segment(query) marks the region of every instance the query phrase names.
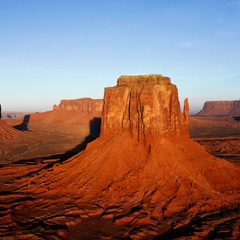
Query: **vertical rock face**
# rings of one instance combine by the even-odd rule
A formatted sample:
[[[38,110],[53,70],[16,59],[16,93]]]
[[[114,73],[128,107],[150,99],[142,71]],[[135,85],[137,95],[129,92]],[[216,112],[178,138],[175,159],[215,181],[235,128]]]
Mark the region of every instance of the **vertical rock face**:
[[[185,233],[193,239],[211,238],[216,226],[209,214],[225,209],[231,210],[239,206],[240,192],[239,180],[240,176],[239,168],[224,160],[216,158],[207,153],[204,148],[190,139],[188,135],[188,114],[189,110],[188,101],[185,100],[184,115],[180,111],[177,88],[166,78],[160,75],[124,77],[119,77],[117,87],[105,88],[104,104],[102,120],[102,132],[99,138],[89,144],[86,150],[59,164],[49,167],[41,166],[41,170],[37,175],[35,170],[30,169],[30,174],[18,169],[16,165],[12,167],[0,168],[0,177],[9,174],[6,178],[0,178],[0,192],[4,194],[0,199],[1,204],[0,213],[0,235],[4,233],[3,237],[13,236],[20,239],[46,239],[46,235],[53,239],[169,239],[178,238],[177,232]],[[227,217],[226,221],[220,221],[218,216],[218,224],[233,222]],[[207,219],[211,225],[201,224],[202,219]],[[10,173],[18,174],[13,181]],[[234,226],[239,226],[238,222],[234,222]],[[237,218],[233,214],[233,221]]]
[[[176,86],[171,83],[170,78],[159,75],[144,75],[142,76],[121,76],[118,80],[117,86],[113,87],[105,88],[104,104],[102,122],[102,134],[108,133],[117,134],[115,133],[129,132],[132,136],[136,136],[140,139],[152,135],[160,136],[172,134],[183,135],[188,135],[188,109],[183,115],[180,110],[180,105],[178,99],[178,91]]]
[[[54,105],[53,109],[56,110],[62,110],[73,111],[77,111],[81,113],[86,112],[90,112],[92,113],[97,112],[101,112],[102,110],[103,100],[99,99],[83,98],[82,99],[70,100],[61,100],[60,104],[58,106]]]
[[[198,116],[225,116],[240,115],[240,100],[235,100],[237,101],[206,101],[204,104],[203,108],[200,112],[195,115]]]
[[[63,100],[62,99],[59,105],[54,104],[53,109],[53,111],[51,111],[44,113],[40,113],[32,114],[31,117],[31,121],[38,121],[59,123],[63,122],[67,123],[82,124],[87,124],[94,118],[101,118],[102,112],[103,100],[101,99],[83,98],[79,99],[75,99]]]

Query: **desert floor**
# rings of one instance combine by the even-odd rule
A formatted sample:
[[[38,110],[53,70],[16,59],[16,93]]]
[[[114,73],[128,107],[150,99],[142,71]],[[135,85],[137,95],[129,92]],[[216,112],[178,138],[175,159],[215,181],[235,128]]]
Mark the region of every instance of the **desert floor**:
[[[190,135],[192,139],[205,147],[207,151],[217,157],[223,158],[237,165],[240,165],[240,122],[239,118],[230,117],[226,117],[216,118],[218,117],[206,118],[192,117],[190,121]]]
[[[66,239],[64,225],[60,225],[65,218],[70,219],[74,222],[79,218],[74,213],[74,206],[68,205],[67,202],[54,206],[46,206],[48,213],[52,211],[52,220],[41,222],[40,218],[33,218],[27,222],[24,213],[20,216],[14,216],[15,211],[17,215],[21,206],[31,202],[31,197],[27,199],[20,197],[17,186],[23,185],[26,179],[33,179],[39,174],[52,169],[55,164],[61,164],[69,158],[79,152],[85,149],[87,144],[98,137],[100,128],[99,121],[94,127],[87,124],[69,124],[59,123],[29,122],[26,126],[21,119],[6,120],[6,122],[22,133],[14,139],[2,145],[0,150],[2,174],[0,179],[3,187],[9,190],[1,193],[2,197],[5,201],[1,203],[1,212],[4,223],[0,229],[0,239],[4,239],[19,234],[26,238],[21,239],[42,239],[46,236],[46,239]],[[216,156],[226,159],[236,165],[240,166],[240,123],[238,119],[230,118],[192,118],[190,120],[190,134],[192,139],[205,147],[208,152]],[[174,229],[156,237],[153,239],[190,239],[194,235],[199,235],[195,239],[203,239],[212,239],[216,238],[221,239],[237,239],[240,235],[239,222],[240,224],[239,209],[235,209],[231,211],[214,212],[191,219],[185,219],[185,224],[180,225]],[[114,239],[129,239],[127,238],[119,238],[126,232],[133,234],[157,232],[158,226],[143,225],[142,228],[136,229],[132,228],[127,224],[125,228],[116,228],[107,217],[109,215],[100,215],[96,206],[86,206],[84,210],[86,216],[86,220],[83,219],[78,229],[69,227],[71,233],[73,233],[81,239],[111,239],[106,236],[112,235]],[[141,208],[137,209],[133,206],[130,210],[126,211],[125,217],[133,216],[140,219],[144,213]],[[18,227],[14,226],[11,218],[17,217],[19,222]],[[120,210],[116,209],[109,209],[110,213],[117,215]],[[102,237],[96,238],[99,232],[104,232],[108,234]],[[76,239],[68,234],[67,239]],[[13,167],[16,167],[17,171],[12,172]],[[37,212],[31,213],[26,214],[37,214]],[[11,168],[11,172],[7,171]],[[38,233],[41,233],[38,238]]]
[[[5,122],[15,128],[25,133],[25,137],[18,138],[11,142],[11,144],[6,144],[0,149],[0,154],[2,150],[2,156],[0,156],[0,164],[5,164],[20,161],[23,163],[36,161],[43,161],[47,160],[64,161],[77,153],[85,149],[87,144],[95,139],[99,136],[100,128],[100,123],[98,122],[93,126],[86,124],[53,123],[39,122],[28,122],[27,127],[22,123],[22,119],[10,119]],[[224,158],[229,161],[240,166],[240,120],[231,117],[211,118],[190,117],[190,135],[192,139],[205,147],[208,152],[218,157]]]

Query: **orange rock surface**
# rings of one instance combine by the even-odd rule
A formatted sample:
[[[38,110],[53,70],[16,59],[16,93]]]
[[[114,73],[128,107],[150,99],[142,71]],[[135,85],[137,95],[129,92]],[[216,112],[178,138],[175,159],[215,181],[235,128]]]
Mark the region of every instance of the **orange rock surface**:
[[[24,145],[28,140],[29,142],[31,141],[31,137],[29,133],[23,132],[18,130],[7,124],[7,123],[0,119],[0,164],[7,161],[8,159],[12,158],[12,155],[14,155],[14,151],[18,151],[17,146],[14,150],[14,145],[16,142],[20,143],[22,150],[25,146]]]
[[[58,106],[54,105],[54,110],[60,110],[58,109],[64,110],[62,109],[69,111],[77,111],[80,113],[87,112],[98,113],[102,111],[103,101],[102,99],[80,98],[82,99],[66,100],[61,100],[60,104]]]
[[[13,139],[17,137],[23,133],[13,128],[6,123],[2,120],[0,118],[0,140],[5,141],[9,141],[7,140]]]
[[[114,134],[126,132],[130,133],[134,140],[134,135],[139,139],[145,139],[149,137],[156,136],[173,134],[177,136],[188,134],[187,124],[185,122],[187,117],[181,113],[178,99],[178,95],[176,86],[170,83],[170,79],[159,75],[153,75],[147,76],[123,76],[119,78],[117,87],[105,88],[104,103],[102,122],[102,136],[106,133]]]
[[[0,164],[29,159],[34,159],[44,157],[57,156],[61,159],[74,155],[85,148],[86,144],[99,136],[101,122],[102,108],[103,100],[99,100],[88,98],[81,98],[83,99],[69,100],[62,100],[58,107],[51,111],[40,113],[29,114],[24,116],[23,118],[7,119],[4,120],[0,129]]]
[[[21,166],[6,166],[0,169],[1,180],[0,213],[0,235],[8,239],[44,239],[48,238],[57,239],[151,239],[157,238],[170,239],[177,237],[191,236],[200,239],[211,236],[214,231],[228,221],[234,221],[230,236],[239,237],[239,218],[237,218],[240,195],[240,168],[224,160],[209,155],[204,148],[190,139],[188,128],[188,115],[189,109],[187,99],[184,114],[180,110],[177,87],[171,83],[169,78],[158,75],[147,75],[145,76],[123,76],[119,78],[117,86],[105,89],[101,134],[99,138],[88,145],[87,149],[64,162],[49,167],[47,162],[34,166],[29,166],[25,168]],[[213,221],[213,219],[221,213],[221,220]]]
[[[60,104],[58,106],[54,104],[53,111],[48,112],[31,114],[31,121],[36,121],[40,122],[43,121],[49,123],[59,123],[63,122],[65,123],[84,124],[89,123],[90,120],[97,117],[101,118],[102,112],[103,100],[99,99],[83,98],[82,99],[68,100],[61,100]]]

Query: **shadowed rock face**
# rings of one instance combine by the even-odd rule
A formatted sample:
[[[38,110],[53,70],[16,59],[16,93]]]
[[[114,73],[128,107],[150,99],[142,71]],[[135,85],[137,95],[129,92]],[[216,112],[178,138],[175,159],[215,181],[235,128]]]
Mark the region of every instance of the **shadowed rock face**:
[[[229,116],[240,115],[240,101],[238,100],[234,101],[209,101],[205,102],[203,108],[200,112],[195,115],[197,116]]]
[[[47,236],[56,239],[152,239],[156,237],[167,239],[188,236],[203,238],[208,236],[211,240],[212,234],[222,224],[231,221],[237,226],[239,222],[234,211],[221,213],[222,209],[235,211],[239,203],[240,191],[239,181],[240,175],[240,169],[226,161],[209,155],[204,148],[190,140],[188,130],[188,117],[189,107],[186,99],[183,115],[180,110],[176,85],[170,84],[170,79],[157,75],[148,76],[120,77],[117,86],[105,89],[102,123],[102,131],[100,137],[88,145],[87,149],[71,158],[62,164],[57,164],[48,168],[44,162],[43,170],[36,172],[36,166],[31,166],[21,171],[17,171],[17,166],[3,167],[0,171],[0,191],[5,194],[0,195],[1,209],[0,216],[2,236],[9,236],[14,232],[15,236],[24,236],[33,239],[43,239]],[[239,237],[239,229],[235,227],[230,232],[233,237]],[[212,218],[221,216],[222,220],[215,222]]]

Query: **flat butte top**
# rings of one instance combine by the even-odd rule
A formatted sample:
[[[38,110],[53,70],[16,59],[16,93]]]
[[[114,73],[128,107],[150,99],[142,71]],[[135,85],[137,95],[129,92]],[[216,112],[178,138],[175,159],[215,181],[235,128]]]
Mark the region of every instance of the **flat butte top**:
[[[155,74],[151,75],[138,75],[128,76],[124,75],[119,77],[118,80],[117,86],[125,86],[130,85],[128,86],[137,85],[157,85],[170,84],[171,82],[170,78],[169,77],[165,77],[159,74]]]

